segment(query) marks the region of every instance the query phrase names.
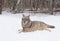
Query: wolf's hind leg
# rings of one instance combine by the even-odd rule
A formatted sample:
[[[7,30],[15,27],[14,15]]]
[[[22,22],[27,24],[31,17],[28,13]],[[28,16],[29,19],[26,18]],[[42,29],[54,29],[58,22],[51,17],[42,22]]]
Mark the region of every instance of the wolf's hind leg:
[[[49,30],[47,31],[51,32],[51,30],[47,28],[44,30]]]

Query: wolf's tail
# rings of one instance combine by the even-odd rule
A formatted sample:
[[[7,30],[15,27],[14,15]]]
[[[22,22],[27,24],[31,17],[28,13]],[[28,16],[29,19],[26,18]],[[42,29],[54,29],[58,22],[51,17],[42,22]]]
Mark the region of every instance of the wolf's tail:
[[[49,26],[49,28],[55,28],[55,26]]]

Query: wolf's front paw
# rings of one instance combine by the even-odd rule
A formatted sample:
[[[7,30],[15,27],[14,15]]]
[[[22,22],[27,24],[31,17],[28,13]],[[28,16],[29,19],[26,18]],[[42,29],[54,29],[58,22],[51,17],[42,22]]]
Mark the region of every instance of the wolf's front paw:
[[[22,31],[22,29],[20,29],[19,28],[18,33],[21,33]]]

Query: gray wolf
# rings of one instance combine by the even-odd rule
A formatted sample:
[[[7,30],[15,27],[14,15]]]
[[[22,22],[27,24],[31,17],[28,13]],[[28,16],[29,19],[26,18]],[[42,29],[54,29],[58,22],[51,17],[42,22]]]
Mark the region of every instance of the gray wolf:
[[[51,32],[50,27],[52,29],[56,27],[45,23],[41,21],[32,21],[30,20],[30,16],[27,16],[23,15],[22,22],[22,28],[23,28],[22,32],[32,32],[38,30],[46,30],[50,32]]]

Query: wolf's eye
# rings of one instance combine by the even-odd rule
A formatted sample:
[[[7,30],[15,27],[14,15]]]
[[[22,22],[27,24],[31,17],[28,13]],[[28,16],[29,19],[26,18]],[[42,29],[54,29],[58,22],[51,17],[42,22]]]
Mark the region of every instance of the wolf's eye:
[[[24,22],[25,24],[25,21]]]

